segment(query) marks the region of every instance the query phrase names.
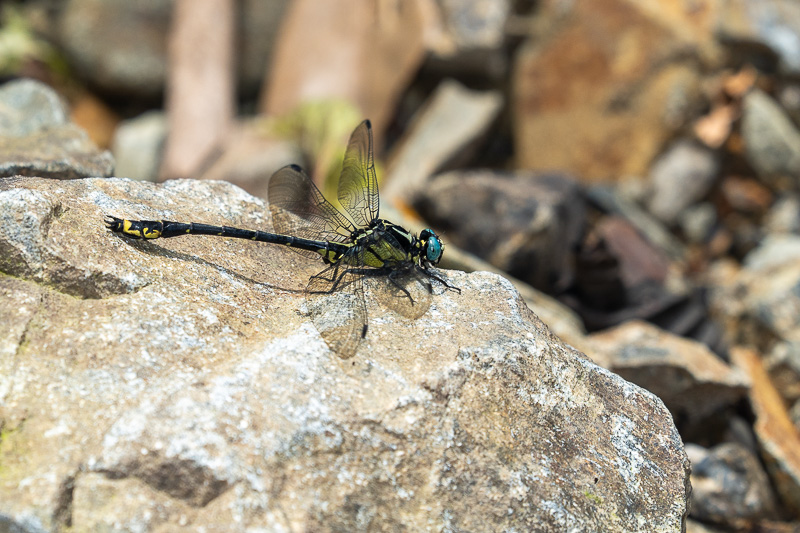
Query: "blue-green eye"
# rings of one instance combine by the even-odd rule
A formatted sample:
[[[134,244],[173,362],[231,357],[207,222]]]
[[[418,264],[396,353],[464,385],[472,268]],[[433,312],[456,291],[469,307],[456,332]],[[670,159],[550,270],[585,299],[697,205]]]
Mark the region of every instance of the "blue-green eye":
[[[432,263],[438,263],[442,255],[442,244],[437,235],[430,230],[424,230],[421,234],[422,236],[427,237],[425,251],[426,259]]]

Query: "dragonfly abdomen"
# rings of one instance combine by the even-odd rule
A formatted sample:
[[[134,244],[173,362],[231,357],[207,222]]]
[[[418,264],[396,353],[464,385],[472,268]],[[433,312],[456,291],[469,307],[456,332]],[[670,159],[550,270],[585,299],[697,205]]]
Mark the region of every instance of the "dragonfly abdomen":
[[[316,252],[329,262],[334,262],[351,247],[338,243],[314,240],[291,236],[225,226],[220,226],[197,223],[186,223],[163,220],[131,220],[108,216],[105,223],[113,232],[120,233],[136,239],[149,239],[166,238],[187,235],[209,235],[244,239],[275,244],[280,244],[295,248]]]

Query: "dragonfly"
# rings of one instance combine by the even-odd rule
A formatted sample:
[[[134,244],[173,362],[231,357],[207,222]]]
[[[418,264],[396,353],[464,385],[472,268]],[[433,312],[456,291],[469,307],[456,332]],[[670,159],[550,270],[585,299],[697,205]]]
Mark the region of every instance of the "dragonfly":
[[[154,239],[193,235],[205,235],[238,238],[285,246],[307,257],[321,259],[326,266],[318,274],[311,276],[305,290],[307,309],[313,323],[331,350],[344,360],[353,357],[368,331],[368,318],[365,297],[365,280],[369,285],[369,294],[384,305],[409,318],[420,318],[429,308],[434,283],[457,292],[461,292],[435,269],[444,254],[444,243],[432,229],[424,229],[417,235],[379,216],[380,200],[373,155],[373,135],[370,120],[365,120],[353,131],[346,149],[337,190],[340,209],[326,199],[310,177],[297,164],[283,167],[271,176],[268,186],[268,199],[275,233],[225,226],[163,220],[135,220],[106,216],[105,224],[111,231],[133,239]]]

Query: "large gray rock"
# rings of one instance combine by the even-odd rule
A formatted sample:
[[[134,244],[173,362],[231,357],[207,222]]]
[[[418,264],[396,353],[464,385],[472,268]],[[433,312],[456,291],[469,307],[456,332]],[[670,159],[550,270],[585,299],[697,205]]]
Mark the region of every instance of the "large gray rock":
[[[527,308],[510,284],[494,274],[443,272],[462,291],[433,294],[430,309],[418,320],[407,319],[369,301],[370,329],[353,359],[342,360],[330,351],[304,313],[303,285],[322,266],[277,246],[210,237],[183,237],[161,241],[129,241],[104,229],[102,215],[200,221],[269,229],[269,212],[264,202],[222,182],[174,181],[162,185],[114,179],[59,180],[0,179],[0,258],[0,428],[0,527],[19,531],[84,530],[122,531],[183,530],[365,531],[418,530],[681,531],[687,511],[689,468],[682,442],[661,400],[596,365],[561,342]]]
[[[0,178],[15,175],[38,176],[68,179],[91,176],[108,176],[113,172],[114,160],[109,152],[99,150],[91,141],[85,131],[69,121],[67,110],[57,94],[47,86],[37,81],[24,79],[10,82],[0,86]]]

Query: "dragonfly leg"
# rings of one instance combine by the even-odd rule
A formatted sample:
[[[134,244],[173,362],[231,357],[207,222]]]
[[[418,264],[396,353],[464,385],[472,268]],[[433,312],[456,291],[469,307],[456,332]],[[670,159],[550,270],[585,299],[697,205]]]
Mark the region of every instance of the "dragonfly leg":
[[[461,293],[461,289],[451,284],[444,278],[440,276],[431,270],[417,266],[421,270],[429,277],[439,282],[448,289]]]

